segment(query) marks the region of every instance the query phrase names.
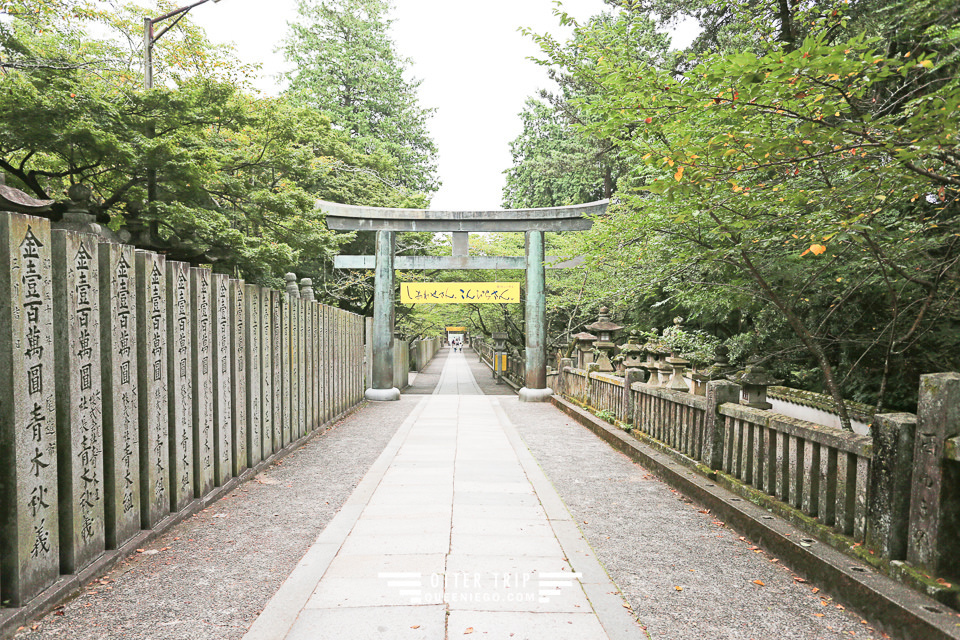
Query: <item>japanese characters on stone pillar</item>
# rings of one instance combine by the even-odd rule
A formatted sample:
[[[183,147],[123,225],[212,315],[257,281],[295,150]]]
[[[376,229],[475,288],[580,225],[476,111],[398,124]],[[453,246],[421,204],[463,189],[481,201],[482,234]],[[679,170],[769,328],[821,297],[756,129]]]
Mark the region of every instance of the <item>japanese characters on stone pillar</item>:
[[[167,316],[168,338],[168,377],[171,510],[180,511],[192,501],[195,496],[193,422],[193,333],[192,329],[193,301],[189,263],[167,261],[167,283],[168,299]]]
[[[282,340],[283,324],[282,320],[286,294],[279,291],[270,291],[272,321],[271,325],[272,341],[272,387],[273,391],[272,438],[272,449],[271,453],[280,450],[284,446],[282,436],[284,425],[283,414],[284,404],[279,396],[282,392],[283,386],[283,360],[281,356],[283,344]]]
[[[318,316],[317,329],[319,350],[318,367],[318,379],[319,403],[318,412],[320,425],[325,424],[328,420],[327,384],[328,368],[328,354],[326,336],[326,319],[327,305],[323,304],[318,310]]]
[[[336,315],[335,330],[335,343],[337,351],[337,365],[336,378],[337,400],[337,414],[343,413],[344,403],[345,366],[347,357],[344,347],[344,328],[343,324],[344,314],[343,310],[339,308],[335,310]]]
[[[100,329],[98,240],[94,235],[55,230],[51,233],[53,245],[54,323],[55,351],[57,355],[56,382],[58,472],[60,504],[60,542],[61,570],[68,574],[77,572],[99,556],[105,548],[102,415],[100,361]]]
[[[261,354],[263,350],[261,339],[261,300],[260,287],[245,283],[244,288],[245,331],[244,342],[244,361],[246,365],[245,378],[245,411],[248,423],[246,447],[248,455],[247,463],[251,468],[263,459],[262,433],[263,418],[261,404]]]
[[[307,431],[308,404],[307,397],[306,374],[308,367],[306,357],[306,345],[308,338],[306,319],[306,313],[307,301],[300,299],[295,307],[298,315],[298,327],[296,344],[297,352],[298,374],[296,378],[298,406],[298,437],[305,435]]]
[[[246,395],[247,356],[246,351],[246,315],[244,282],[240,280],[229,280],[230,304],[230,334],[231,390],[232,424],[231,432],[232,444],[232,474],[238,476],[248,467],[248,430],[251,426],[248,422]]]
[[[133,246],[101,242],[99,246],[99,263],[101,326],[101,372],[103,399],[104,484],[105,540],[107,548],[118,548],[140,531],[139,415],[136,360],[137,350],[135,275],[134,270],[135,259]]]
[[[955,575],[960,565],[960,527],[956,515],[960,510],[960,466],[944,459],[944,448],[947,440],[960,435],[960,374],[955,373],[922,374],[918,402],[916,435],[914,445],[912,487],[910,502],[907,562],[932,573]]]
[[[214,440],[213,379],[212,306],[213,302],[211,273],[209,269],[191,268],[190,275],[192,302],[192,314],[191,323],[193,347],[191,364],[194,381],[194,393],[192,411],[194,475],[194,490],[196,498],[203,497],[214,488]]]
[[[38,594],[57,579],[59,568],[58,525],[57,444],[54,362],[51,240],[49,222],[41,218],[11,214],[0,216],[0,301],[9,301],[0,315],[0,366],[4,381],[0,386],[0,481],[6,490],[0,492],[0,586],[3,600],[17,607]]]
[[[232,474],[232,416],[231,403],[230,320],[229,278],[222,274],[212,274],[213,294],[213,375],[212,379],[214,398],[214,483],[219,486],[225,484]]]
[[[135,254],[137,303],[138,351],[139,422],[141,513],[141,527],[152,528],[168,514],[170,505],[169,486],[168,408],[167,387],[167,354],[165,257],[138,249]]]
[[[293,441],[299,438],[300,432],[302,401],[299,382],[300,376],[300,363],[299,358],[301,338],[302,338],[300,320],[300,300],[298,296],[289,296],[288,300],[290,304],[290,327],[289,358],[290,384],[288,397],[290,401],[290,430],[289,439],[285,440],[285,444]]]
[[[308,299],[302,299],[304,318],[304,337],[303,341],[305,357],[303,367],[305,412],[305,432],[312,431],[315,426],[314,418],[313,357],[314,353],[313,324],[314,316],[313,312],[316,303]]]
[[[280,423],[281,431],[277,449],[283,448],[291,442],[291,430],[292,420],[294,415],[293,406],[294,395],[291,386],[291,357],[294,352],[291,345],[291,317],[292,297],[287,293],[280,293],[280,308],[281,312],[280,323],[280,387],[280,394],[282,414]]]
[[[270,290],[261,288],[259,292],[261,321],[260,329],[261,343],[261,435],[262,458],[266,459],[271,455],[274,449],[273,430],[274,402],[274,380],[272,297]]]

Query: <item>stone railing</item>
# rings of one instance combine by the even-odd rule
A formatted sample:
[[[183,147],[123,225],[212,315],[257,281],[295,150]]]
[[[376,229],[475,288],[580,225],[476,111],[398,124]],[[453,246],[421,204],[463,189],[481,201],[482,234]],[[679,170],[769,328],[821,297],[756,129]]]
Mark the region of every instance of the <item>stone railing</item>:
[[[959,591],[941,576],[960,577],[960,373],[922,375],[918,414],[884,414],[876,416],[867,436],[739,404],[740,386],[726,381],[708,382],[706,397],[637,382],[626,383],[624,377],[573,368],[566,360],[559,376],[557,393],[593,410],[597,414],[678,453],[695,465],[704,464],[730,483],[756,492],[751,498],[802,524],[809,522],[811,533],[833,536],[838,547],[866,549],[860,556],[957,608]],[[639,375],[628,371],[628,379]]]
[[[515,389],[519,389],[524,386],[525,368],[524,360],[520,357],[511,354],[506,357],[506,367],[503,374],[504,381]],[[471,346],[477,353],[480,360],[493,370],[494,366],[493,362],[495,354],[495,350],[492,344],[487,340],[480,336],[471,336]]]
[[[363,317],[314,302],[311,287],[289,282],[287,292],[266,289],[125,245],[100,243],[97,236],[50,229],[47,219],[0,212],[0,472],[1,621],[13,620],[85,583],[157,531],[202,507],[262,466],[270,458],[356,405],[363,397]]]

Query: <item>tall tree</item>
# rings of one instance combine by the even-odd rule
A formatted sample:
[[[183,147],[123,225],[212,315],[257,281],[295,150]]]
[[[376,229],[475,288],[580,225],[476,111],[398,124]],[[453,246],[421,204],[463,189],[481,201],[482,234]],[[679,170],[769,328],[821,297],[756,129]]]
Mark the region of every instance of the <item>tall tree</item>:
[[[395,162],[395,175],[383,177],[415,191],[432,192],[438,188],[435,160],[436,148],[426,129],[426,123],[434,110],[420,107],[417,94],[420,80],[404,78],[411,60],[398,55],[388,32],[391,21],[388,16],[391,6],[387,0],[298,0],[298,20],[291,24],[283,49],[286,58],[295,68],[285,75],[289,82],[289,93],[294,99],[328,114],[334,124],[348,132],[357,148],[367,154],[383,153]]]
[[[712,41],[682,62],[637,59],[629,22],[648,18],[631,10],[625,19],[605,24],[573,25],[582,46],[576,52],[545,37],[539,39],[551,64],[566,69],[595,90],[582,95],[577,105],[590,117],[586,130],[599,138],[617,139],[621,154],[631,162],[630,188],[620,190],[622,205],[597,224],[585,250],[613,277],[634,283],[633,293],[662,306],[685,306],[701,316],[724,315],[741,326],[731,345],[774,353],[788,344],[791,355],[773,363],[794,381],[806,366],[820,369],[810,380],[832,393],[843,416],[842,396],[849,391],[879,407],[890,405],[890,385],[915,388],[916,369],[932,346],[948,368],[944,339],[955,329],[960,262],[957,157],[959,91],[955,2],[936,0],[867,15],[860,3],[849,12],[842,3],[822,2],[799,4],[766,0],[752,4],[754,14],[775,16],[771,24],[734,13]]]

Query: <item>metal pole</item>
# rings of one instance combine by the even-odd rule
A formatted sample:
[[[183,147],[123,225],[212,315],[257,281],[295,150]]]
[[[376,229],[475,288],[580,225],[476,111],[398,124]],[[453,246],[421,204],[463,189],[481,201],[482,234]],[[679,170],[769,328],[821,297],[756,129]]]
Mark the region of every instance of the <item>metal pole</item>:
[[[394,310],[394,275],[395,231],[378,231],[376,242],[376,259],[372,348],[372,387],[366,390],[365,397],[370,400],[379,401],[399,400],[400,394],[393,378],[394,358],[393,348]]]
[[[519,400],[527,402],[547,402],[554,392],[546,386],[546,324],[544,231],[526,231],[526,283],[525,328],[526,345],[525,354],[525,385],[519,392]]]

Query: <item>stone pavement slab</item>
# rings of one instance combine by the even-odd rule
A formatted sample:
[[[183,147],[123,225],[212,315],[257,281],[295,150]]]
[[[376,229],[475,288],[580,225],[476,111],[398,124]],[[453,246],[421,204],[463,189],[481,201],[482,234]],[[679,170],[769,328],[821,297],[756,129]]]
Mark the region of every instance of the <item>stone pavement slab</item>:
[[[624,607],[613,585],[583,540],[555,492],[523,444],[495,396],[482,396],[463,353],[449,354],[434,393],[420,400],[329,528],[318,537],[317,547],[341,546],[325,567],[322,563],[300,564],[247,633],[244,640],[280,640],[286,638],[326,638],[325,620],[340,629],[377,629],[376,637],[428,637],[439,640],[464,633],[471,627],[484,638],[643,638],[642,631]],[[445,626],[437,628],[431,617],[435,605],[450,613]],[[594,589],[589,597],[580,574],[589,575]],[[355,630],[348,637],[368,637]]]

